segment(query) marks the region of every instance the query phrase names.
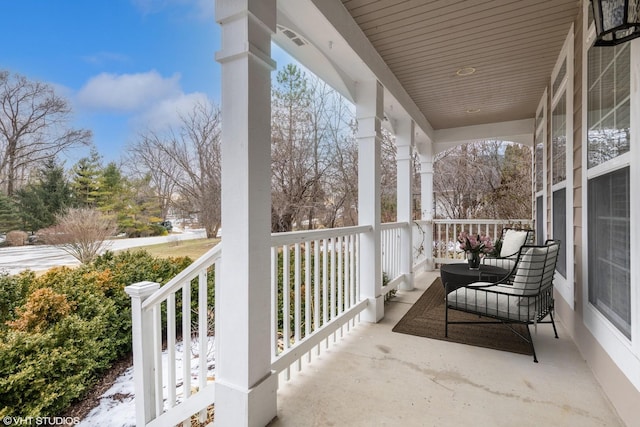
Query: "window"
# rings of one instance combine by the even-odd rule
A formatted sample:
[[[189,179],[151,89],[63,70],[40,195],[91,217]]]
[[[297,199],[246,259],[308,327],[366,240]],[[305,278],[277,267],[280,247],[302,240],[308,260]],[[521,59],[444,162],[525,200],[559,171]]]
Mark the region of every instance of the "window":
[[[552,91],[553,93],[557,93],[561,84],[563,80],[566,75],[567,65],[566,58],[565,58],[560,69],[557,74],[556,78],[555,78],[553,87]]]
[[[573,184],[573,35],[573,27],[568,35],[555,67],[551,80],[551,86],[552,90],[550,116],[551,128],[550,132],[551,162],[551,237],[561,242],[560,250],[556,266],[556,287],[567,303],[573,308],[574,303],[573,280],[573,195],[572,190]]]
[[[627,338],[631,340],[630,207],[630,169],[629,164],[630,138],[630,43],[607,48],[593,47],[588,52],[587,137],[588,247],[588,301]]]
[[[560,240],[561,244],[556,266],[556,270],[564,277],[567,277],[567,266],[566,249],[564,246],[573,244],[567,241],[566,216],[566,187],[553,192],[553,199],[552,203],[553,209],[553,238],[556,240]]]
[[[559,99],[557,104],[552,112],[552,138],[553,164],[552,168],[553,172],[553,183],[554,185],[562,182],[566,180],[567,173],[566,168],[567,144],[566,143],[567,138],[566,113],[566,96],[562,95]]]
[[[589,246],[588,255],[589,301],[630,340],[631,338],[630,251],[629,237],[630,233],[629,174],[629,166],[590,180],[588,184]]]
[[[543,196],[537,196],[536,199],[536,244],[542,244],[546,241],[544,234],[543,225],[544,219],[544,215]]]
[[[542,128],[540,131],[536,133],[535,142],[535,154],[534,152],[535,160],[535,189],[536,193],[542,191],[544,187],[544,142]]]
[[[603,48],[595,47],[589,50],[589,56],[588,79],[589,83],[588,98],[588,168],[593,168],[630,151],[630,48],[628,42],[618,47],[612,48]]]
[[[566,254],[568,245],[566,232],[567,228],[566,222],[567,218],[566,198],[567,158],[567,133],[566,94],[563,94],[559,99],[552,113],[552,141],[553,163],[552,167],[553,175],[552,184],[560,186],[553,193],[552,197],[553,239],[560,240],[561,244],[557,262],[557,270],[563,277],[567,278],[567,258]]]
[[[547,134],[546,130],[548,94],[546,88],[538,105],[535,122],[536,128],[534,139],[534,196],[536,201],[535,206],[535,224],[536,240],[537,244],[542,244],[546,239],[546,190],[546,173],[547,153],[546,146]]]

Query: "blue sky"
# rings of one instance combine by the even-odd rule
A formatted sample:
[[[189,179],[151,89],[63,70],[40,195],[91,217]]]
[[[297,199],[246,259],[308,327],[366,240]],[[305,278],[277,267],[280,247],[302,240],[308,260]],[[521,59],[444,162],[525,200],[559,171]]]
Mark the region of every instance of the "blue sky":
[[[215,52],[220,49],[220,30],[215,20],[213,0],[0,0],[3,19],[0,28],[0,68],[53,85],[58,93],[70,101],[74,112],[72,126],[93,130],[93,142],[106,161],[119,160],[119,152],[141,132],[148,128],[155,129],[177,123],[178,113],[188,111],[195,101],[207,98],[216,103],[220,101],[220,66],[214,59]],[[274,56],[280,67],[290,60],[280,49],[274,48]],[[78,150],[69,155],[68,164],[87,154],[89,150]]]

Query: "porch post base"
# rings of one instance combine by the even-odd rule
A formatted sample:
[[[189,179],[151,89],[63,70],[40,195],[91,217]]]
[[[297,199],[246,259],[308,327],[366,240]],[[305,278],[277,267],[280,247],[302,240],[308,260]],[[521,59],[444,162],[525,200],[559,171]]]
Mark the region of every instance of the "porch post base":
[[[365,322],[376,323],[381,320],[384,316],[384,296],[379,296],[377,297],[368,299],[368,305],[366,309],[361,313],[361,320]]]
[[[435,269],[435,263],[433,259],[427,259],[424,267],[425,271],[434,271]]]
[[[415,289],[414,282],[414,273],[405,273],[403,282],[399,285],[398,290],[410,291],[414,289]]]
[[[277,414],[277,395],[278,375],[273,371],[255,386],[248,390],[242,390],[231,384],[227,384],[217,379],[215,383],[215,413],[214,426],[263,427],[273,420]]]

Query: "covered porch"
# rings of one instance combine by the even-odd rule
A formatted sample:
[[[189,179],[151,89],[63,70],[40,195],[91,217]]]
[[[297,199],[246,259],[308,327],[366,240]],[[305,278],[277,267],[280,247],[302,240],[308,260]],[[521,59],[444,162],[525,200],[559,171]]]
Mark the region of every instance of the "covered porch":
[[[592,41],[587,1],[474,1],[262,0],[216,0],[216,15],[222,29],[222,46],[216,56],[222,67],[222,116],[223,126],[222,215],[224,248],[212,251],[162,289],[150,282],[132,285],[134,350],[139,425],[174,425],[215,402],[218,426],[313,425],[458,425],[464,422],[493,425],[536,424],[547,421],[567,425],[634,425],[639,418],[637,399],[640,395],[638,266],[624,267],[631,295],[621,303],[623,335],[604,317],[606,300],[597,311],[588,288],[587,174],[587,44]],[[496,139],[535,146],[535,173],[532,208],[538,242],[550,237],[564,241],[564,268],[556,274],[556,309],[561,326],[558,341],[542,326],[534,338],[540,364],[526,357],[393,333],[389,330],[432,281],[436,264],[432,181],[434,155],[447,148],[482,139]],[[270,235],[270,138],[272,39],[356,105],[358,154],[358,226]],[[187,400],[176,405],[176,368],[162,372],[159,353],[165,339],[174,346],[175,334],[164,336],[162,330],[175,331],[176,294],[189,301],[197,285],[200,351],[206,347],[207,283],[215,273],[216,379],[212,385],[202,380]],[[382,126],[391,130],[397,141],[397,224],[380,223],[380,143]],[[417,152],[421,168],[421,225],[428,229],[419,245],[413,237],[411,155]],[[631,129],[638,124],[638,88],[631,88]],[[639,41],[633,41],[631,76],[638,78]],[[638,149],[623,157],[637,179]],[[191,325],[191,311],[185,310],[181,324]],[[386,302],[386,295],[397,287],[400,296]],[[631,193],[632,217],[640,203]],[[344,333],[344,338],[325,348],[325,344]],[[166,327],[161,323],[164,306],[168,314]],[[422,247],[423,258],[415,257],[415,247]],[[632,226],[631,235],[639,236],[640,228]],[[392,272],[389,284],[382,274]],[[184,338],[194,331],[183,329]]]
[[[278,416],[270,426],[459,426],[464,425],[487,426],[542,425],[575,426],[623,426],[563,325],[558,323],[560,339],[556,340],[550,325],[540,326],[536,335],[532,333],[540,361],[535,365],[529,356],[402,334],[390,331],[439,273],[435,271],[417,274],[414,291],[401,291],[385,305],[385,318],[376,324],[361,323],[298,373],[293,373],[290,381],[281,383],[278,393]]]

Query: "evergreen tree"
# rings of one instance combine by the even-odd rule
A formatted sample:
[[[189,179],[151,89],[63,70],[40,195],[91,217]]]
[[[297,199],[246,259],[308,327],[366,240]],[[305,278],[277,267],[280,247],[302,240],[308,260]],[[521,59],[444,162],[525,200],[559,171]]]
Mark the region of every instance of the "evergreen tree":
[[[292,64],[288,64],[282,69],[278,71],[272,93],[272,232],[291,231],[294,223],[302,208],[307,205],[313,188],[314,180],[313,172],[311,135],[309,126],[311,97],[307,77],[301,69]]]
[[[110,162],[102,171],[98,179],[98,190],[96,202],[99,210],[108,215],[112,215],[123,210],[127,203],[127,180],[122,174],[115,162]]]
[[[10,198],[1,194],[0,195],[0,232],[6,233],[12,230],[20,229],[22,226],[18,212],[17,206],[14,201]]]
[[[63,212],[69,205],[71,200],[71,194],[68,182],[65,177],[64,168],[56,163],[54,159],[48,159],[42,168],[38,172],[38,176],[37,181],[29,184],[24,188],[16,192],[16,199],[20,217],[22,221],[25,230],[34,232],[42,228],[48,227],[54,224],[56,215]]]
[[[89,156],[81,159],[72,167],[72,172],[71,187],[73,199],[73,204],[77,207],[85,207],[94,208],[97,206],[100,195],[100,177],[102,172],[101,157],[95,149],[92,149]]]
[[[491,196],[492,205],[495,211],[495,217],[512,219],[517,218],[528,218],[531,216],[532,208],[531,202],[532,198],[532,156],[530,147],[515,144],[510,144],[505,147],[503,166],[501,172],[501,184],[496,188]]]

